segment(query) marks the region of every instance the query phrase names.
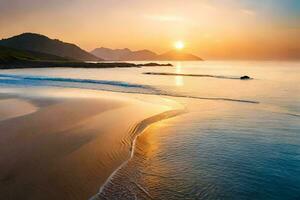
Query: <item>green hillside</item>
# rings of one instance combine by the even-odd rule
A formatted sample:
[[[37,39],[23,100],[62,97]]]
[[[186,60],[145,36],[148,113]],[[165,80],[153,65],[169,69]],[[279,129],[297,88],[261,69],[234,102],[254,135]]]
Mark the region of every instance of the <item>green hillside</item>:
[[[3,46],[16,49],[30,51],[39,52],[47,54],[55,55],[61,57],[79,60],[84,61],[98,61],[103,60],[87,52],[74,44],[68,43],[55,39],[51,39],[46,36],[38,34],[32,33],[23,33],[23,34],[0,40],[0,46]]]
[[[0,63],[8,63],[30,61],[75,61],[73,60],[72,60],[53,55],[42,53],[30,51],[19,50],[2,46],[0,46]]]

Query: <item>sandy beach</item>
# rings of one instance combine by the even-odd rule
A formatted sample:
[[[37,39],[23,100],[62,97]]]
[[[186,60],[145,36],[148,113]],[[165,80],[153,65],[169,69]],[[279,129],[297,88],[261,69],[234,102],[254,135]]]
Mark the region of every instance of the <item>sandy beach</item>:
[[[42,92],[32,89],[21,92],[9,89],[0,93],[0,187],[1,199],[88,199],[95,195],[111,174],[115,170],[130,157],[131,148],[133,139],[149,125],[157,121],[177,115],[171,106],[165,106],[144,102],[134,98],[128,98],[123,95],[106,92],[92,91],[76,89],[53,89],[49,92]]]

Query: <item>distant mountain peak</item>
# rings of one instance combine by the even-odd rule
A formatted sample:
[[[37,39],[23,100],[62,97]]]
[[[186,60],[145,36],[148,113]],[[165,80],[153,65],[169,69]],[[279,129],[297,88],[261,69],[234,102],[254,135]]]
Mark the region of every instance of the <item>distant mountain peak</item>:
[[[186,52],[187,51],[181,50],[171,50],[167,52],[160,55],[159,56],[159,60],[172,60],[185,61],[194,60],[203,61],[203,59],[197,56]]]
[[[158,55],[155,54],[155,53],[148,50],[134,51],[130,50],[129,48],[117,49],[113,49],[102,47],[101,48],[97,48],[92,51],[91,50],[91,54],[106,59],[104,60],[117,61],[126,61],[145,60],[153,60],[152,58]]]
[[[38,33],[24,32],[26,33],[22,33],[18,35],[14,36],[13,37],[4,39],[4,40],[8,40],[20,38],[25,39],[38,39],[51,40],[50,38],[44,35]],[[60,41],[61,40],[55,39],[52,40]]]
[[[14,36],[15,37],[30,36],[36,36],[40,37],[49,38],[47,36],[37,33],[29,32],[26,32],[22,33],[18,35]]]
[[[137,51],[133,51],[127,48],[119,49],[113,49],[102,47],[101,48],[97,48],[90,52],[94,55],[102,58],[106,60],[117,61],[132,61],[153,60],[202,60],[200,57],[187,53],[183,51],[172,50],[160,55],[157,54],[147,49],[139,50]]]

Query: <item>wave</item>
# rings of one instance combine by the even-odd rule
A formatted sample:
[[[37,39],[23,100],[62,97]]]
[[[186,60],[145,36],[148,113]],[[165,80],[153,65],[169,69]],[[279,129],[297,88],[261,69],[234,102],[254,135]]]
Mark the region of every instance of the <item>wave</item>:
[[[124,162],[116,169],[113,172],[107,179],[104,184],[100,187],[99,191],[97,194],[90,198],[90,200],[97,200],[105,198],[106,197],[102,194],[106,188],[105,188],[108,184],[119,171],[133,158],[134,154],[135,147],[136,141],[138,136],[143,133],[146,128],[150,126],[150,125],[163,120],[172,118],[177,116],[186,112],[186,111],[187,110],[184,109],[180,110],[170,110],[153,116],[145,119],[140,122],[133,127],[129,134],[132,138],[132,139],[129,158]],[[141,186],[135,182],[133,182],[137,187],[151,199],[153,199],[151,195]]]
[[[122,87],[141,88],[150,88],[150,86],[148,86],[137,84],[127,83],[129,82],[113,81],[96,80],[92,79],[82,79],[64,78],[54,77],[36,76],[32,76],[16,75],[0,74],[0,78],[4,78],[19,79],[27,80],[46,81],[53,81],[62,82],[81,83],[102,84],[113,85]],[[7,80],[9,79],[4,79]]]
[[[244,103],[258,104],[261,102],[252,100],[238,99],[219,97],[204,97],[198,96],[188,95],[167,91],[162,90],[148,85],[137,84],[119,81],[102,80],[86,79],[63,78],[57,77],[35,76],[24,75],[8,74],[0,74],[0,84],[16,85],[21,86],[50,86],[61,87],[76,88],[98,90],[113,92],[128,93],[150,95],[158,95],[172,97],[205,100],[222,101],[226,101]],[[292,112],[273,107],[274,108],[270,108],[270,105],[264,104],[263,103],[264,109],[270,109],[270,111],[295,117],[300,117],[300,114],[296,112]]]
[[[236,77],[226,76],[216,75],[200,74],[194,74],[178,73],[173,73],[157,72],[146,72],[142,74],[149,75],[155,75],[172,76],[181,76],[198,77],[206,77],[211,78],[226,79],[230,79],[241,80],[241,77]],[[248,78],[251,79],[253,78]]]
[[[264,104],[261,104],[260,108],[263,110],[265,110],[269,112],[281,114],[286,115],[293,117],[300,117],[300,113],[296,111],[292,111],[289,109],[285,107],[276,105],[267,104],[263,103]]]
[[[186,98],[196,99],[203,100],[211,100],[226,101],[244,103],[248,103],[257,104],[260,102],[251,100],[238,99],[219,97],[204,97],[189,95],[182,94],[174,92],[164,91],[164,90],[147,85],[130,83],[126,82],[118,81],[102,80],[86,79],[64,78],[57,77],[35,76],[22,75],[6,74],[0,74],[0,84],[5,84],[23,86],[49,86],[62,87],[75,88],[88,89],[108,91],[113,92],[130,93],[150,95],[157,95],[173,97]]]

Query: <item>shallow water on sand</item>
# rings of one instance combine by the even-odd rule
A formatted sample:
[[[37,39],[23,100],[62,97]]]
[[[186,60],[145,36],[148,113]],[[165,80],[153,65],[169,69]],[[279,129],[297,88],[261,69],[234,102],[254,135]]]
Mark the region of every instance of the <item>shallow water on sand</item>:
[[[12,70],[2,71],[1,74],[5,74],[39,76],[49,76],[59,78],[85,79],[107,81],[118,81],[117,83],[105,82],[100,83],[66,82],[43,80],[21,80],[17,77],[11,78],[27,85],[54,84],[64,87],[75,87],[112,90],[118,92],[139,93],[159,95],[164,95],[179,102],[187,108],[188,112],[175,118],[156,123],[150,127],[138,138],[133,158],[103,187],[101,192],[95,199],[296,199],[300,198],[300,79],[300,63],[294,62],[182,62],[174,64],[174,68],[162,67],[148,67],[136,69],[44,69]],[[222,79],[224,78],[153,75],[145,75],[144,72],[155,72],[225,76],[237,78],[244,75],[250,76],[254,80]],[[228,101],[228,99],[254,101],[258,104],[235,101]],[[208,99],[179,98],[177,96],[195,97]],[[4,78],[0,84],[10,84]]]
[[[129,199],[179,199],[299,199],[300,191],[300,142],[299,135],[300,131],[299,118],[291,116],[287,116],[276,113],[271,113],[258,109],[253,106],[230,105],[222,103],[191,103],[193,110],[186,114],[173,119],[163,121],[151,127],[138,139],[135,155],[128,165],[118,172],[113,180],[107,186],[98,199],[125,199],[124,196]]]

